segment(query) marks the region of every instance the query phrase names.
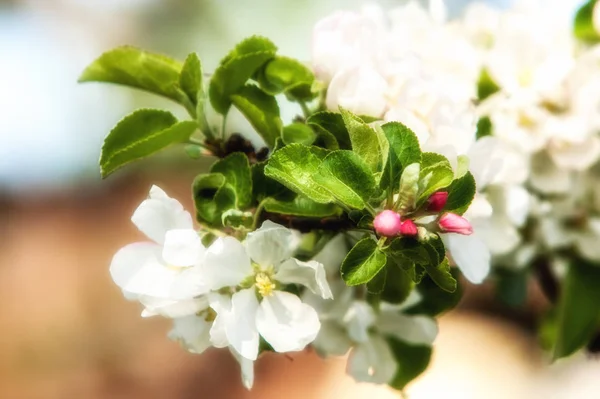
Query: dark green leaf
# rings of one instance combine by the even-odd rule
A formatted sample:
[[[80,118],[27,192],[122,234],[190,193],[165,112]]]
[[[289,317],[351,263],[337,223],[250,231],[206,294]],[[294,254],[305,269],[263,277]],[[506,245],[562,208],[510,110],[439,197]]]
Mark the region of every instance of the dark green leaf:
[[[222,226],[222,214],[228,210],[235,208],[236,202],[236,194],[234,189],[228,184],[225,175],[218,173],[198,175],[195,179],[193,185],[193,193],[196,211],[197,220],[201,223],[205,223],[211,226],[218,227]]]
[[[594,43],[600,41],[600,35],[595,29],[593,20],[594,8],[596,4],[597,0],[590,0],[581,6],[575,15],[574,24],[573,28],[575,37],[585,42]]]
[[[273,197],[279,200],[292,200],[295,196],[295,194],[283,185],[276,181],[264,175],[264,170],[267,162],[261,162],[252,165],[251,170],[252,170],[253,196],[259,202],[268,197]]]
[[[179,87],[179,78],[182,67],[181,63],[165,56],[148,52],[129,46],[122,46],[109,51],[103,54],[85,69],[78,82],[104,82],[124,85],[148,91],[181,102],[185,94]]]
[[[446,291],[451,293],[456,291],[457,287],[457,281],[450,272],[450,266],[446,257],[443,261],[436,266],[434,264],[430,263],[423,265],[427,273],[436,284],[442,289]]]
[[[488,69],[484,67],[481,71],[477,85],[477,90],[478,100],[482,101],[488,97],[499,91],[501,89],[493,79],[490,75]]]
[[[315,129],[318,134],[333,137],[339,144],[339,148],[348,150],[352,148],[349,134],[341,114],[327,111],[322,111],[314,114],[309,117],[306,122]]]
[[[497,268],[495,275],[496,275],[496,295],[501,302],[511,307],[516,308],[522,307],[524,305],[527,298],[528,278],[529,276],[527,272],[522,270],[515,271],[502,268]]]
[[[238,44],[222,61],[220,65],[214,73],[209,86],[209,95],[211,104],[216,111],[221,114],[226,114],[231,104],[231,96],[239,91],[251,76],[268,61],[274,57],[277,49],[275,45],[269,40],[263,37],[253,36]]]
[[[493,128],[491,120],[488,116],[483,116],[478,120],[477,125],[477,129],[476,138],[477,140],[483,137],[487,136],[492,135],[493,131]]]
[[[283,128],[282,137],[284,144],[298,143],[306,145],[312,145],[316,139],[316,135],[313,131],[308,125],[301,123],[293,123],[288,125]]]
[[[476,192],[476,185],[475,180],[471,173],[467,172],[464,176],[458,179],[454,180],[447,190],[448,192],[448,198],[444,210],[452,212],[461,215],[467,210],[473,199]]]
[[[398,122],[390,122],[382,125],[383,131],[389,143],[389,155],[387,164],[385,168],[381,182],[381,187],[396,191],[398,188],[398,182],[403,171],[408,165],[421,162],[421,152],[418,140],[415,134],[409,128]]]
[[[274,152],[267,164],[265,168],[265,175],[279,182],[298,194],[302,194],[315,202],[324,203],[334,202],[334,197],[325,189],[315,182],[313,178],[317,172],[319,166],[326,154],[326,151],[316,147],[310,147],[299,144],[291,144]]]
[[[373,193],[375,188],[375,182],[371,173],[368,167],[360,157],[352,151],[344,150],[337,150],[328,154],[320,165],[314,177],[314,181],[330,192],[331,195],[345,205],[352,208],[363,209]]]
[[[232,188],[235,191],[237,200],[235,205],[239,209],[244,209],[250,206],[252,202],[252,179],[250,167],[248,159],[244,153],[237,152],[229,155],[225,158],[218,160],[211,168],[211,173],[219,173],[225,176],[227,182]]]
[[[341,276],[348,286],[354,286],[367,283],[376,276],[379,271],[385,266],[387,260],[385,255],[377,246],[377,242],[368,237],[359,241],[349,252],[343,262],[341,268]]]
[[[421,301],[415,305],[406,310],[405,313],[417,315],[422,314],[432,316],[436,316],[446,311],[454,308],[459,302],[462,296],[462,286],[459,284],[457,288],[454,292],[448,292],[439,287],[430,277],[425,275],[417,287],[417,289],[421,295]],[[458,281],[459,270],[456,268],[451,269],[452,276]]]
[[[279,201],[273,198],[269,198],[265,200],[264,205],[265,210],[272,213],[277,213],[296,216],[318,218],[338,215],[342,212],[340,208],[333,204],[323,204],[315,202],[303,196],[299,195],[293,201]]]
[[[394,338],[389,337],[387,340],[389,344],[398,365],[398,369],[393,379],[388,385],[398,390],[402,390],[412,381],[423,372],[427,369],[431,358],[432,348],[428,346],[417,346],[411,345]]]
[[[570,355],[585,345],[597,330],[600,319],[600,309],[598,305],[600,301],[600,267],[590,264],[582,259],[571,264],[563,284],[558,304],[557,331],[556,343],[553,352],[553,358],[558,359]]]
[[[130,162],[153,154],[172,144],[186,141],[194,132],[197,128],[196,123],[191,121],[177,122],[176,118],[169,112],[150,109],[142,109],[136,111],[123,119],[114,127],[105,139],[100,159],[100,164],[102,176],[106,177],[122,166]]]
[[[282,123],[280,118],[279,107],[275,98],[261,91],[257,86],[251,85],[247,85],[239,89],[236,94],[230,96],[231,101],[252,125],[265,141],[269,147],[273,147],[277,138],[281,137]]]
[[[369,281],[366,285],[368,293],[378,297],[383,291],[386,285],[387,273],[388,268],[384,267],[376,274],[374,278]]]
[[[414,283],[411,277],[404,269],[404,265],[399,265],[394,261],[392,261],[393,265],[390,265],[383,270],[387,270],[387,277],[383,291],[381,294],[381,299],[386,302],[397,304],[404,302],[412,290],[414,285]],[[410,267],[415,267],[412,265],[405,265]]]

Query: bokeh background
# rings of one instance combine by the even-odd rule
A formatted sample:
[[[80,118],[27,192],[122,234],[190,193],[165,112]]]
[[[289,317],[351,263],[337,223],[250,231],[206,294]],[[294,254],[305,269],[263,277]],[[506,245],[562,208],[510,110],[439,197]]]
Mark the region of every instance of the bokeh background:
[[[282,53],[309,61],[311,30],[317,20],[340,8],[357,8],[364,1],[245,0],[0,0],[0,398],[145,398],[329,398],[341,395],[346,398],[393,398],[399,395],[382,388],[355,383],[344,374],[345,359],[321,360],[309,351],[288,357],[267,355],[258,362],[255,389],[249,393],[242,388],[237,365],[226,352],[210,351],[200,356],[188,354],[164,336],[170,327],[167,320],[139,318],[139,305],[125,301],[107,273],[111,256],[119,247],[140,237],[128,218],[154,182],[192,209],[189,188],[192,177],[206,167],[206,162],[185,160],[180,147],[101,181],[96,163],[103,137],[122,116],[139,107],[174,107],[152,96],[120,87],[75,83],[80,71],[100,53],[120,44],[130,44],[181,58],[191,51],[199,52],[206,70],[211,71],[228,49],[244,37],[257,33],[273,38]],[[530,300],[517,310],[498,302],[491,286],[469,287],[459,308],[443,317],[431,368],[407,390],[411,399],[443,397],[447,399],[493,398],[600,399],[600,364],[582,355],[552,365],[538,347],[534,333],[535,319],[546,307],[535,285],[529,286]],[[452,14],[458,14],[468,0],[446,0]],[[385,7],[400,5],[402,1],[379,1]],[[580,0],[560,0],[576,7]],[[504,7],[510,1],[494,1]]]

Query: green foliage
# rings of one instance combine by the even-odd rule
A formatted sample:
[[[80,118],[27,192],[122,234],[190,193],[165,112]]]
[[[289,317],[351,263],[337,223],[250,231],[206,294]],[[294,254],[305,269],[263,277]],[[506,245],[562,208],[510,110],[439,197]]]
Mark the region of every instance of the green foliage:
[[[454,292],[450,292],[442,289],[428,276],[424,276],[423,278],[416,288],[421,295],[421,300],[415,305],[406,310],[406,314],[425,314],[433,317],[453,308],[457,305],[462,297],[462,288],[459,284]],[[458,281],[459,270],[455,268],[451,270],[452,277]]]
[[[250,230],[253,226],[254,220],[253,215],[251,212],[236,210],[238,209],[230,209],[222,213],[221,217],[222,225],[229,228],[237,229]]]
[[[273,153],[266,166],[264,171],[265,175],[277,181],[297,193],[302,194],[314,201],[320,203],[327,203],[334,202],[334,199],[330,192],[317,183],[314,179],[321,162],[324,158],[326,153],[325,151],[316,147],[310,147],[299,144],[290,144]]]
[[[186,94],[192,104],[196,106],[198,103],[199,98],[204,97],[203,86],[203,81],[201,63],[196,53],[189,54],[184,63],[179,78],[179,84],[184,93]]]
[[[292,124],[285,126],[282,133],[282,139],[285,144],[298,143],[305,145],[310,145],[314,143],[317,137],[314,131],[308,125],[301,123],[292,123]]]
[[[481,101],[494,94],[501,89],[491,76],[486,68],[482,68],[477,85],[477,98]]]
[[[350,286],[354,286],[367,283],[377,275],[381,269],[385,267],[387,261],[386,256],[378,247],[376,241],[368,237],[359,241],[349,252],[342,263],[341,270],[342,279]]]
[[[404,169],[409,165],[421,162],[421,152],[419,143],[417,137],[409,128],[398,122],[390,122],[382,125],[382,129],[389,143],[389,155],[382,179],[382,186],[394,191],[398,186],[398,182]]]
[[[222,217],[223,213],[231,209],[235,208],[237,199],[235,190],[231,185],[227,183],[227,179],[222,173],[198,174],[193,183],[192,190],[196,211],[196,215],[198,222],[207,224],[211,226],[218,227],[222,226]]]
[[[166,111],[147,109],[140,109],[121,120],[111,131],[104,141],[100,159],[100,163],[102,178],[106,177],[125,164],[145,157],[155,153],[171,144],[184,142],[197,130],[197,123],[189,121],[179,122],[172,114]]]
[[[395,376],[389,384],[392,387],[399,390],[403,390],[405,386],[426,370],[431,358],[432,348],[428,346],[418,345],[420,346],[411,345],[389,336],[387,339],[395,359],[398,365],[398,369]]]
[[[280,118],[279,107],[275,98],[261,91],[257,86],[251,85],[247,85],[238,89],[238,91],[230,96],[230,100],[246,118],[263,138],[269,147],[274,147],[276,139],[281,136],[282,122]]]
[[[414,163],[404,167],[400,180],[397,202],[395,208],[403,212],[413,210],[416,206],[416,202],[419,189],[420,163]]]
[[[575,37],[585,42],[592,43],[597,43],[600,39],[600,34],[596,30],[593,23],[593,11],[597,0],[589,0],[579,8],[575,15],[573,30]]]
[[[464,176],[453,181],[451,185],[447,188],[448,194],[448,198],[444,210],[452,212],[461,215],[467,210],[475,195],[476,191],[476,185],[475,180],[471,173],[467,172]]]
[[[380,295],[384,290],[386,285],[388,270],[388,268],[384,267],[366,284],[367,291],[371,296],[371,300],[377,301],[380,299]]]
[[[327,111],[322,111],[314,114],[307,118],[307,124],[313,128],[318,135],[325,139],[324,141],[332,142],[332,139],[336,143],[338,148],[333,149],[351,149],[352,145],[348,130],[345,125],[341,114]]]
[[[419,180],[420,180],[419,195],[418,204],[421,204],[428,199],[430,195],[447,187],[451,184],[454,178],[454,173],[448,160],[443,155],[432,153],[423,153],[422,158],[422,162]]]
[[[456,291],[457,287],[457,281],[450,272],[450,267],[447,258],[444,258],[441,263],[436,266],[432,263],[425,263],[424,266],[427,273],[434,282],[441,288],[446,291],[451,293]]]
[[[252,178],[250,166],[247,158],[243,153],[237,152],[230,155],[216,162],[211,168],[211,173],[217,173],[223,175],[229,185],[235,193],[236,199],[235,206],[239,209],[244,209],[250,206],[252,199]]]
[[[264,65],[264,66],[258,73],[257,79],[260,84],[262,89],[268,93],[274,95],[284,93],[289,100],[296,101],[310,101],[315,98],[318,93],[312,90],[313,83],[315,79],[311,70],[298,61],[291,58],[281,56],[277,56]]]
[[[341,214],[341,209],[333,204],[324,204],[315,202],[303,196],[300,195],[290,201],[281,201],[271,198],[266,199],[264,203],[264,209],[269,212],[296,216],[316,218],[334,216]]]
[[[346,206],[352,208],[359,209],[363,209],[373,193],[375,189],[375,182],[369,168],[361,158],[355,152],[344,150],[339,150],[329,153],[318,167],[317,174],[313,176],[315,181],[328,191],[330,195]]]
[[[414,283],[411,277],[403,268],[396,264],[391,264],[385,268],[387,276],[384,287],[381,293],[381,300],[390,303],[398,304],[404,302],[414,287]]]
[[[553,350],[553,359],[565,357],[570,355],[585,345],[597,330],[600,324],[600,311],[598,307],[600,300],[600,268],[583,260],[573,262],[570,266],[566,277],[563,282],[561,294],[559,298],[556,331],[556,340]]]
[[[484,116],[479,119],[477,123],[477,127],[476,138],[479,139],[486,136],[492,135],[493,131],[493,126],[491,120],[488,116]]]
[[[277,50],[276,46],[268,39],[258,36],[253,36],[246,39],[240,43],[223,59],[213,75],[209,87],[209,96],[211,104],[216,111],[221,114],[226,114],[232,103],[231,96],[237,93],[254,74],[268,61],[274,57]]]

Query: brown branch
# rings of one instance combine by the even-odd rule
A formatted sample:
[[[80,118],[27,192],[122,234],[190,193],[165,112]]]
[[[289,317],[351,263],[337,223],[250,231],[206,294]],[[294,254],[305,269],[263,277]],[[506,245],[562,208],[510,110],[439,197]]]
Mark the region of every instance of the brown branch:
[[[269,220],[295,230],[306,233],[316,230],[339,232],[356,228],[356,225],[349,219],[345,216],[338,218],[306,218],[266,212],[263,212],[261,216],[261,220]]]
[[[533,260],[533,271],[546,298],[553,304],[557,303],[560,293],[560,287],[557,279],[551,269],[549,259],[542,256],[540,256]]]

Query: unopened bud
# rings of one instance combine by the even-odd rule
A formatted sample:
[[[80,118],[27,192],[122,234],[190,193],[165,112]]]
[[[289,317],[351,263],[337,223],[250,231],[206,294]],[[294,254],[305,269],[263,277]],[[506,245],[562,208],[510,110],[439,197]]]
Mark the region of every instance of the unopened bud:
[[[389,237],[395,236],[399,234],[401,230],[402,224],[399,214],[393,211],[389,210],[384,210],[375,217],[373,224],[375,230],[379,235]]]
[[[442,231],[447,232],[456,233],[466,235],[472,234],[473,230],[471,225],[469,221],[461,216],[451,213],[445,213],[440,219],[438,224]]]
[[[408,219],[408,220],[403,221],[400,228],[400,233],[404,236],[414,236],[418,234],[417,226],[415,224],[412,220]]]
[[[428,204],[427,209],[428,211],[437,212],[441,211],[445,207],[448,197],[448,192],[439,191],[431,195],[427,200]]]

